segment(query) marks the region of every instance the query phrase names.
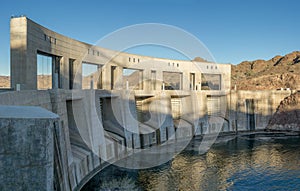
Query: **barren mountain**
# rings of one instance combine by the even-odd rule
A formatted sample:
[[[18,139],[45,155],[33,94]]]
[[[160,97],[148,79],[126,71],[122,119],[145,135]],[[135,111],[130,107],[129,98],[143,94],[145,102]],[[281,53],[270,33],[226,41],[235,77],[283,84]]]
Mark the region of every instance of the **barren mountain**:
[[[52,83],[51,78],[50,76],[38,76],[39,81],[38,85],[39,89],[46,89],[50,88]],[[0,76],[0,88],[10,88],[10,76]]]
[[[291,53],[284,56],[276,56],[269,60],[265,60],[245,61],[235,66],[234,64],[232,67],[232,88],[236,83],[237,89],[246,90],[268,90],[284,88],[296,89],[300,89],[300,51],[296,51]]]

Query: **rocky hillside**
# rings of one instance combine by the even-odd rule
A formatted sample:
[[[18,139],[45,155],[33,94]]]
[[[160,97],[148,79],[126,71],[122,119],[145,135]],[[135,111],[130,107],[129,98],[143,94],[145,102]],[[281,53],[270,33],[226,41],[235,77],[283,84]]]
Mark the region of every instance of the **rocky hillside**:
[[[9,88],[10,86],[10,77],[8,76],[0,76],[0,88]]]
[[[244,90],[268,90],[284,88],[296,89],[300,89],[300,51],[296,51],[291,53],[284,56],[276,56],[269,60],[265,60],[245,61],[237,65],[232,65],[232,88],[236,83],[237,89]]]
[[[276,130],[285,130],[296,131],[300,131],[300,92],[297,92],[286,98],[282,101],[281,102],[276,112],[271,119],[267,128],[269,129]]]

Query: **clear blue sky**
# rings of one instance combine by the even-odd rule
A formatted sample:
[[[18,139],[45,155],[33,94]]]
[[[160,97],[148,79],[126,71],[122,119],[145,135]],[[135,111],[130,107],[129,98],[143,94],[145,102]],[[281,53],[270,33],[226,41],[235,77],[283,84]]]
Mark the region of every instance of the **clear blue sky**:
[[[276,55],[283,55],[296,50],[300,50],[300,34],[299,16],[300,0],[251,0],[247,1],[239,0],[139,0],[108,0],[66,1],[62,0],[58,1],[18,0],[11,1],[5,0],[1,1],[0,14],[0,75],[5,75],[9,74],[9,22],[11,15],[24,15],[44,26],[62,34],[92,44],[102,37],[122,27],[135,24],[144,23],[162,23],[177,26],[196,36],[205,44],[215,57],[217,62],[237,64],[244,60],[269,59]],[[146,53],[155,57],[155,51]]]

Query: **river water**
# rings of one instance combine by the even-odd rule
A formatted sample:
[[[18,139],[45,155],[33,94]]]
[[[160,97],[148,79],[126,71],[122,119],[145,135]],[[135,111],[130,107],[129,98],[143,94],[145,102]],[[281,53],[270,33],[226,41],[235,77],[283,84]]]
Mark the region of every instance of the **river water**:
[[[83,190],[163,190],[171,190],[169,191],[180,190],[184,191],[189,190],[193,191],[200,190],[244,190],[300,190],[300,137],[291,137],[263,135],[244,135],[227,140],[219,141],[212,146],[206,153],[198,153],[197,148],[202,140],[196,139],[192,140],[190,145],[182,152],[176,156],[170,161],[158,167],[141,170],[132,170],[120,168],[112,165],[108,167],[95,176]]]

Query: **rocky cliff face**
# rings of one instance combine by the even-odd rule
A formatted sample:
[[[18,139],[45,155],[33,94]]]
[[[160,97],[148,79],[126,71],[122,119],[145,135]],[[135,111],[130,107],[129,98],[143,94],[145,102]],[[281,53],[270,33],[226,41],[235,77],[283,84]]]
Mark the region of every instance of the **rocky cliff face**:
[[[300,92],[298,91],[298,92],[293,94],[282,101],[281,102],[276,112],[270,121],[268,126],[267,129],[276,130],[285,130],[296,131],[300,131]]]
[[[291,53],[284,56],[276,56],[270,60],[264,61],[266,60],[246,61],[241,63],[235,66],[232,66],[232,86],[236,85],[237,89],[244,90],[271,90],[283,88],[300,89],[300,51],[296,51]]]

